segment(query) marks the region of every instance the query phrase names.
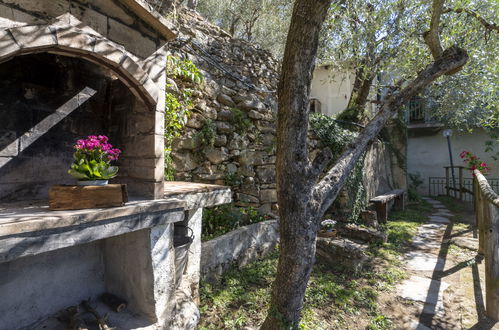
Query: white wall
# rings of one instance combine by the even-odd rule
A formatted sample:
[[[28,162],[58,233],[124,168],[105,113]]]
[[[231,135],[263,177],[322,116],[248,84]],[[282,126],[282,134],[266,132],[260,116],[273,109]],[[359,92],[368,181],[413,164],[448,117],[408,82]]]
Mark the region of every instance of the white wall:
[[[407,167],[408,173],[420,173],[424,182],[420,189],[420,193],[428,195],[428,177],[445,177],[445,171],[443,166],[450,166],[449,155],[447,141],[442,135],[442,130],[432,134],[413,136],[414,128],[410,133],[408,140],[407,153]],[[484,152],[485,146],[485,141],[490,140],[489,136],[482,130],[478,129],[470,133],[462,133],[454,131],[451,141],[451,148],[454,162],[454,166],[465,166],[465,164],[459,155],[463,150],[471,151],[490,166],[491,170],[487,178],[499,178],[499,162],[492,159],[491,154]],[[464,170],[464,178],[471,178],[472,176],[468,170]],[[455,173],[457,178],[458,172]]]
[[[348,103],[355,77],[354,72],[343,72],[333,71],[330,66],[317,66],[314,71],[311,89],[311,98],[317,98],[321,103],[321,113],[331,116],[344,110]]]

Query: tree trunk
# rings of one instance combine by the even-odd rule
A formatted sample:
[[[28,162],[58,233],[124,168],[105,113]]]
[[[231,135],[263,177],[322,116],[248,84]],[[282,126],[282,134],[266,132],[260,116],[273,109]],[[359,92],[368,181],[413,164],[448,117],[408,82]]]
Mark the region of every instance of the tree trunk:
[[[318,218],[318,205],[312,200],[312,192],[315,182],[312,178],[309,164],[307,147],[308,117],[308,105],[313,67],[317,52],[319,35],[322,24],[325,19],[331,0],[296,0],[293,10],[293,17],[289,30],[278,89],[277,162],[277,187],[280,221],[280,255],[276,279],[273,288],[270,311],[261,329],[298,328],[306,288],[315,258],[315,246]]]
[[[397,94],[387,96],[379,113],[369,123],[349,149],[343,153],[333,166],[318,183],[319,177],[332,159],[331,151],[325,150],[310,163],[307,146],[308,120],[308,106],[313,66],[317,52],[319,32],[330,4],[332,0],[296,0],[294,7],[285,50],[278,90],[277,161],[277,187],[280,221],[280,253],[276,278],[273,285],[271,302],[268,315],[261,328],[266,329],[298,329],[305,291],[315,259],[315,243],[321,217],[337,196],[353,167],[368,146],[401,105],[442,75],[459,70],[468,60],[467,52],[454,46],[443,52],[439,58],[420,72],[416,78]]]

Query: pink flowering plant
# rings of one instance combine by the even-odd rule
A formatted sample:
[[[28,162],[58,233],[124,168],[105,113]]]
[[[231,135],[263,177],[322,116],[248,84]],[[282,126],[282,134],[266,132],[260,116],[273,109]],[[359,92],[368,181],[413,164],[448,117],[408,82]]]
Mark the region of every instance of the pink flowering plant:
[[[468,151],[462,151],[460,154],[460,159],[461,157],[466,164],[467,162],[468,168],[471,171],[475,171],[473,170],[477,169],[484,174],[488,173],[490,171],[490,167],[484,162],[480,160],[477,156],[472,153]]]
[[[92,135],[87,137],[87,139],[79,139],[74,146],[75,151],[73,155],[74,161],[71,167],[67,172],[77,180],[107,180],[113,178],[117,175],[118,170],[118,166],[111,166],[111,161],[116,161],[121,153],[119,149],[113,147],[108,141],[108,137],[103,135],[96,136]]]

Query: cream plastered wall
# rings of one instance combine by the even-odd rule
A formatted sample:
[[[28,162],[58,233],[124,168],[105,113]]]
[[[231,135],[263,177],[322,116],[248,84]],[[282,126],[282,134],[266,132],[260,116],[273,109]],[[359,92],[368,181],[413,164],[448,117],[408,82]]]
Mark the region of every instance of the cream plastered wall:
[[[407,165],[408,173],[419,173],[424,181],[423,185],[419,189],[422,194],[428,194],[428,181],[429,177],[445,177],[445,171],[443,167],[450,165],[449,155],[447,141],[442,134],[442,129],[437,132],[432,134],[428,133],[426,134],[411,132],[408,139],[407,154]],[[476,129],[471,133],[454,131],[451,140],[451,149],[455,167],[465,165],[459,155],[464,150],[471,151],[482,160],[486,162],[491,168],[490,174],[486,178],[499,178],[499,161],[492,159],[492,153],[484,151],[485,147],[485,141],[491,140],[484,130]],[[472,178],[471,173],[465,169],[464,174],[464,178]],[[456,170],[456,176],[458,175]]]

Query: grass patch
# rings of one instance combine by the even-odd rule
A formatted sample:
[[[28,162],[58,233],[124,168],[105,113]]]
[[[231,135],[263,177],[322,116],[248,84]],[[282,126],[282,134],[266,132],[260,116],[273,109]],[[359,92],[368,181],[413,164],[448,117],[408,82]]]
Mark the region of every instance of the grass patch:
[[[433,198],[443,203],[445,207],[449,209],[451,212],[456,213],[463,213],[465,210],[465,206],[464,208],[463,202],[457,200],[451,197],[447,196],[438,196]]]
[[[402,267],[399,257],[408,247],[420,224],[426,220],[426,216],[431,210],[431,206],[426,203],[410,206],[404,211],[392,212],[388,223],[385,228],[388,234],[388,242],[384,244],[372,244],[368,250],[373,260],[362,272],[354,273],[338,265],[334,268],[319,264],[314,267],[305,296],[305,304],[302,314],[301,328],[313,330],[332,329],[393,329],[392,323],[388,316],[384,315],[378,302],[380,295],[389,294],[396,284],[407,276]],[[265,319],[270,300],[271,287],[277,268],[278,252],[276,251],[265,259],[254,262],[241,269],[235,268],[226,273],[218,284],[201,283],[201,322],[198,329],[239,329],[245,327],[259,327]]]

